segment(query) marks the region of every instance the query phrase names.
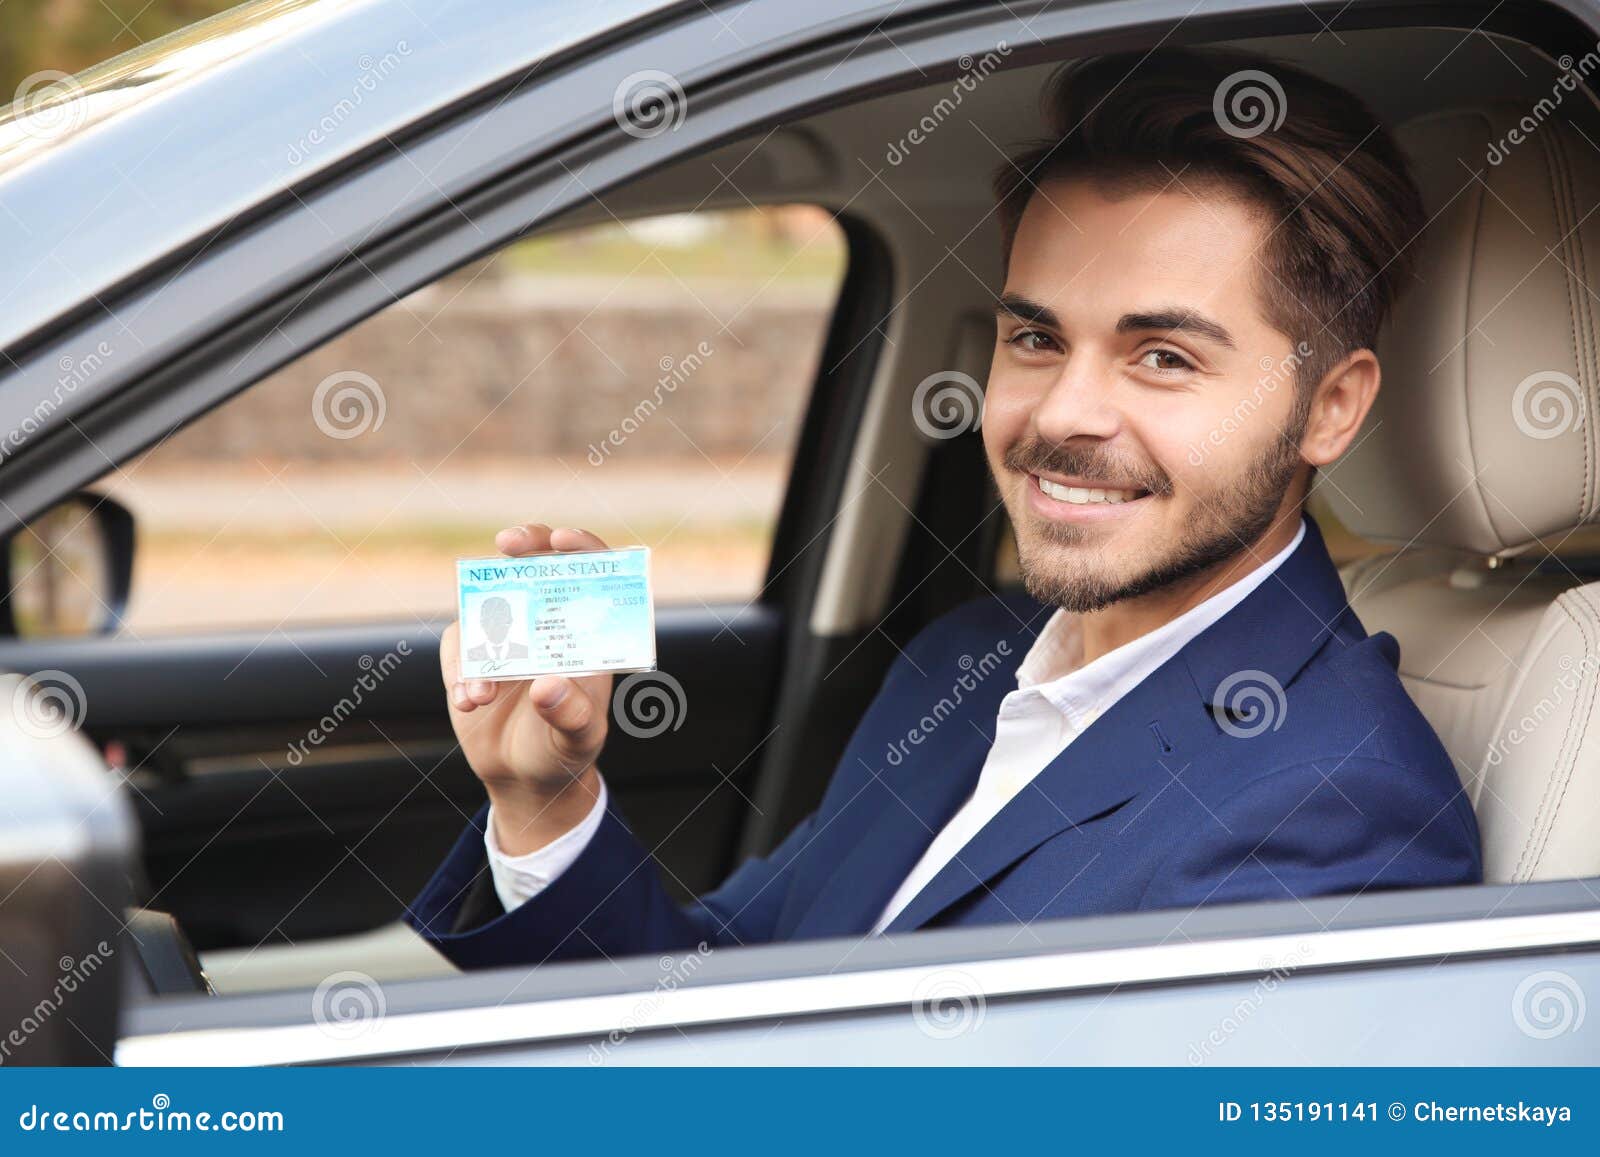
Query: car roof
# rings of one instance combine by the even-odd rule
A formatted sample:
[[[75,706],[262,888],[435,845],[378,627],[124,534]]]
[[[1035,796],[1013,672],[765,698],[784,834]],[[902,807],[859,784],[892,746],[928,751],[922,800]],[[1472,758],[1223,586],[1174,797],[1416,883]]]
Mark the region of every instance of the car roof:
[[[152,263],[197,243],[259,205],[354,155],[382,145],[393,133],[498,83],[549,66],[563,51],[674,6],[673,0],[588,0],[581,4],[508,0],[256,0],[136,49],[75,77],[38,73],[23,83],[23,94],[0,121],[0,246],[11,274],[0,292],[0,349],[10,348],[51,321],[99,297]]]

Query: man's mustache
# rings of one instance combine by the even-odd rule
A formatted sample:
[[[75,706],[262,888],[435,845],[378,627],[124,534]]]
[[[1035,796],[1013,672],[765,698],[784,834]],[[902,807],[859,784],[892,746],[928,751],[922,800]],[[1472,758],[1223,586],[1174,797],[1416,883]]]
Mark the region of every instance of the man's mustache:
[[[1099,448],[1066,443],[1054,444],[1035,438],[1014,445],[1003,455],[1003,463],[1008,469],[1031,474],[1059,474],[1104,480],[1108,486],[1122,489],[1146,491],[1154,495],[1171,495],[1173,487],[1170,477],[1156,466],[1128,462]]]

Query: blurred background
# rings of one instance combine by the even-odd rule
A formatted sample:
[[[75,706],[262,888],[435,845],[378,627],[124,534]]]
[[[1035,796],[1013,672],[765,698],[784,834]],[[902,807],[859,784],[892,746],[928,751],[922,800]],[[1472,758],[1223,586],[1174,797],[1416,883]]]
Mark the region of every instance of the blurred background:
[[[132,0],[6,0],[0,18],[0,92],[13,93],[26,77],[41,71],[56,70],[73,73],[235,5],[227,0]]]
[[[757,597],[798,429],[846,259],[842,234],[826,210],[804,205],[749,208],[607,224],[525,241],[404,299],[103,477],[96,486],[133,511],[138,545],[126,631],[138,635],[175,630],[451,614],[454,610],[453,557],[493,553],[494,531],[528,519],[589,528],[614,545],[652,545],[658,601],[701,604]],[[6,94],[75,72],[232,6],[215,0],[6,0],[0,24],[0,81]],[[61,606],[48,616],[64,629],[72,609]]]
[[[128,629],[141,633],[167,629],[450,613],[454,606],[453,558],[494,553],[493,535],[504,526],[531,520],[590,529],[612,545],[650,545],[657,601],[745,602],[759,594],[790,462],[844,263],[844,245],[830,216],[814,206],[702,213],[593,227],[526,241],[410,295],[187,427],[96,484],[133,512],[139,537]]]

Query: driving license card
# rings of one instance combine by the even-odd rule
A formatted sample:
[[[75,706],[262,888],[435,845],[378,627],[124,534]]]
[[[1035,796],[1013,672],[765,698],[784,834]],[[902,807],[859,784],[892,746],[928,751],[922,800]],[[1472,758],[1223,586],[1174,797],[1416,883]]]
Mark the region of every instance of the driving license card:
[[[571,675],[653,669],[656,665],[653,607],[649,579],[649,547],[632,547],[599,551],[560,552],[514,558],[504,557],[456,559],[461,644],[460,673],[463,679],[525,679],[552,673]]]

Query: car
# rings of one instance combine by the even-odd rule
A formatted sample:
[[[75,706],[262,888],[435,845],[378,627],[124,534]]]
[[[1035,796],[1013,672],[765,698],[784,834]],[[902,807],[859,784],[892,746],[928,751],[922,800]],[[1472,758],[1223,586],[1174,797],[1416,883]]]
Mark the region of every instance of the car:
[[[1568,1064],[1600,1061],[1600,1028],[1585,1008],[1600,979],[1600,706],[1594,418],[1596,115],[1588,76],[1600,19],[1577,4],[1312,7],[1247,0],[1119,5],[754,0],[738,6],[642,0],[532,7],[500,0],[294,4],[257,0],[65,82],[0,123],[0,237],[10,273],[0,291],[0,530],[6,537],[4,782],[0,853],[8,893],[0,951],[35,963],[1,1001],[18,1058],[114,1064]],[[1040,83],[1064,59],[1174,43],[1235,43],[1297,62],[1351,88],[1399,130],[1433,216],[1419,280],[1384,337],[1385,401],[1355,450],[1319,482],[1317,504],[1364,622],[1399,639],[1405,682],[1455,758],[1485,834],[1485,884],[739,948],[458,974],[398,921],[483,794],[453,743],[436,661],[449,601],[395,610],[372,573],[338,578],[334,622],[308,623],[289,613],[317,589],[268,539],[181,584],[162,630],[129,627],[157,546],[129,463],[203,430],[218,461],[264,456],[276,429],[252,406],[270,381],[295,381],[316,414],[375,427],[404,405],[475,431],[521,386],[433,349],[427,331],[474,274],[511,246],[630,222],[665,235],[756,206],[820,206],[844,261],[825,298],[761,327],[776,352],[736,384],[787,371],[803,380],[772,392],[791,442],[765,510],[749,592],[662,600],[654,712],[613,730],[601,762],[622,809],[685,896],[713,884],[744,856],[768,850],[811,808],[892,658],[917,630],[959,602],[1016,584],[1015,557],[976,436],[1000,259],[987,175],[1011,143],[1037,132]],[[603,392],[604,359],[661,353],[630,321],[570,390],[515,427],[528,439],[592,402],[585,457],[602,472],[633,429],[674,417],[657,390]],[[428,472],[373,499],[357,480],[362,443],[341,427],[318,442],[326,483],[301,510],[339,542],[351,509],[422,534]],[[205,482],[170,486],[157,497],[201,509],[194,551],[257,516]],[[361,339],[424,367],[404,399],[327,351]],[[673,466],[630,499],[697,506],[736,467]],[[563,517],[559,475],[495,499],[519,517]],[[1243,78],[1242,116],[1275,116],[1269,76]],[[368,337],[399,311],[423,344]],[[668,390],[680,400],[712,385],[688,374]],[[483,551],[444,537],[429,558]],[[237,614],[278,593],[259,626]],[[1506,550],[1520,529],[1550,548]]]

